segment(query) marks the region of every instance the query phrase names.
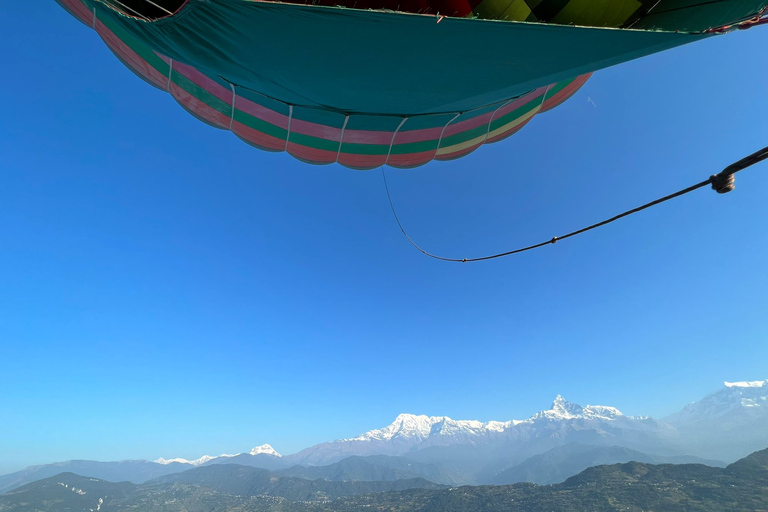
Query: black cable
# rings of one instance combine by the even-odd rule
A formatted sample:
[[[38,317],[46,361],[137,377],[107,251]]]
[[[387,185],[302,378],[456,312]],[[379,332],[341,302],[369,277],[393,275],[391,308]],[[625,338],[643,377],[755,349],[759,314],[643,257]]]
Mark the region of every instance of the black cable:
[[[389,203],[394,217],[401,231],[407,240],[420,252],[434,259],[451,262],[475,262],[488,260],[520,253],[545,246],[587,232],[643,210],[689,193],[710,184],[717,193],[727,193],[734,189],[734,174],[764,160],[768,159],[768,146],[758,151],[730,165],[719,173],[711,176],[706,180],[684,189],[597,223],[561,236],[557,236],[543,242],[514,250],[481,257],[460,259],[443,257],[430,253],[423,249],[412,240],[403,227],[399,219],[392,201],[384,169],[382,165],[382,175]]]

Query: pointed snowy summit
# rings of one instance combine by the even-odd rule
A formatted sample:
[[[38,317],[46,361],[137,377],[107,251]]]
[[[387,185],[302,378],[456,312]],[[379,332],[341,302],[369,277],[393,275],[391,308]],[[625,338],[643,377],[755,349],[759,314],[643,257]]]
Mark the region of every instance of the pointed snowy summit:
[[[543,419],[556,420],[590,419],[613,420],[620,418],[625,416],[619,410],[613,407],[597,405],[588,405],[583,407],[577,404],[568,401],[561,395],[557,394],[550,409],[536,414],[530,418],[529,422]]]
[[[248,453],[251,455],[258,455],[263,454],[272,456],[277,457],[282,457],[282,455],[275,450],[271,445],[267,444],[263,444],[263,445],[255,447]]]

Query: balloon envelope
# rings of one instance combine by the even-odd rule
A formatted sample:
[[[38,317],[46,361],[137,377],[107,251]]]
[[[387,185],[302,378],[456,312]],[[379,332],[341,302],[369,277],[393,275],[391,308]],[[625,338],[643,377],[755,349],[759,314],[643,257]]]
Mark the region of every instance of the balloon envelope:
[[[656,7],[642,0],[470,0],[466,5],[456,0],[415,0],[389,12],[395,1],[369,0],[377,10],[344,7],[339,1],[332,6],[245,0],[131,0],[56,0],[78,18],[94,29],[125,65],[149,83],[170,93],[185,109],[208,124],[231,131],[250,144],[270,151],[284,151],[310,163],[338,163],[363,170],[384,164],[404,168],[464,156],[483,144],[498,141],[517,131],[537,114],[559,105],[580,88],[592,71],[711,36],[712,30],[756,15],[768,4],[768,0],[731,0],[714,4],[689,0],[661,0]],[[446,17],[437,16],[440,8],[454,11]],[[589,26],[566,25],[575,21]]]

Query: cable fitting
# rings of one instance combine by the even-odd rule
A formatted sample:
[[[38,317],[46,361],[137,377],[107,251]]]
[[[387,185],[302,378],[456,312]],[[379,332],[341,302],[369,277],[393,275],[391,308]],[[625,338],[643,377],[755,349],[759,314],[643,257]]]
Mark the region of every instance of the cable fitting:
[[[709,180],[712,186],[713,190],[720,194],[724,194],[732,191],[735,187],[735,174],[721,174],[712,175]]]

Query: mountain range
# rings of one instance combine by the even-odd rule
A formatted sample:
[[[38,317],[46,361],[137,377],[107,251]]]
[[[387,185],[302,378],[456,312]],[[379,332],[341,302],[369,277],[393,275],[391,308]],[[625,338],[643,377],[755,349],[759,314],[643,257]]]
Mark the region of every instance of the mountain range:
[[[768,381],[728,382],[721,389],[661,420],[625,415],[615,408],[604,406],[579,406],[557,395],[551,407],[524,420],[482,422],[402,413],[390,425],[349,438],[319,444],[290,455],[281,455],[269,445],[262,445],[242,454],[201,457],[192,461],[180,458],[113,462],[71,461],[32,467],[0,478],[0,493],[9,491],[30,482],[65,472],[106,480],[139,483],[191,469],[224,464],[235,464],[276,471],[279,476],[337,481],[391,481],[422,478],[447,485],[511,483],[525,481],[545,484],[561,481],[592,465],[634,461],[653,463],[677,463],[700,462],[715,466],[722,466],[768,445]]]
[[[511,485],[450,487],[433,484],[422,479],[387,482],[337,482],[278,476],[266,470],[232,464],[198,467],[179,474],[165,476],[144,484],[116,483],[65,473],[25,485],[0,497],[0,512],[112,512],[123,511],[162,512],[355,512],[362,510],[402,512],[463,512],[481,510],[489,512],[602,511],[681,511],[689,512],[764,511],[768,502],[768,449],[752,454],[724,468],[717,468],[699,464],[672,464],[652,465],[639,462],[591,467],[559,484],[547,485],[524,483]]]

